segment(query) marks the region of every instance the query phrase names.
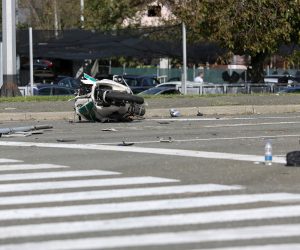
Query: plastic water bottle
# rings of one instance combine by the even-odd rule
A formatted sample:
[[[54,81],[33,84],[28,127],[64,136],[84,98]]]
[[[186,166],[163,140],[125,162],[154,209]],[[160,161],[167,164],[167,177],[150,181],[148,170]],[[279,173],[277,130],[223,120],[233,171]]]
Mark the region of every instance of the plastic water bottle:
[[[266,145],[265,146],[265,165],[272,165],[272,146],[271,141],[267,141]]]

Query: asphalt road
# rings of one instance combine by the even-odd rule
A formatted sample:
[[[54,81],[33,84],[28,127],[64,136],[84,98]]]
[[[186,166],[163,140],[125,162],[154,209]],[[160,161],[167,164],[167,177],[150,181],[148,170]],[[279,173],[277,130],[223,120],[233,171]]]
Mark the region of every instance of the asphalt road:
[[[54,128],[25,137],[0,137],[0,249],[180,249],[300,249],[300,183],[300,167],[285,167],[285,154],[299,149],[300,125],[300,113],[286,114],[263,114],[259,115],[162,118],[151,118],[130,123],[100,123],[57,121],[49,122]],[[269,166],[264,165],[264,145],[269,138],[273,143],[273,164]],[[43,124],[42,121],[25,121],[21,126]],[[2,123],[7,127],[20,126],[20,121]]]

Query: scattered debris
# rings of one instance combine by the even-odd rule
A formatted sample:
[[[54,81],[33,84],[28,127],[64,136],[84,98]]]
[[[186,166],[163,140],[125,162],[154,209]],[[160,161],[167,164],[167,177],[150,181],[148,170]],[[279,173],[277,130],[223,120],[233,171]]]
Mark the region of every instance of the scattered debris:
[[[299,167],[300,167],[300,151],[293,151],[288,153],[287,152],[286,159],[286,166]]]
[[[199,111],[198,110],[197,116],[203,116],[203,113],[202,113]]]
[[[133,143],[127,143],[124,141],[123,140],[121,144],[118,144],[118,146],[131,146],[135,144]]]
[[[58,139],[55,141],[60,142],[74,142],[77,140],[73,139]]]
[[[108,131],[117,132],[118,130],[114,128],[105,128],[100,131]]]
[[[164,142],[169,143],[174,142],[173,138],[172,137],[168,137],[168,139],[161,138],[160,141],[160,142]]]
[[[171,117],[179,117],[180,116],[180,112],[177,110],[172,108],[171,110],[170,108],[170,113]]]
[[[46,129],[50,129],[54,127],[50,125],[37,125],[35,126],[30,126],[20,127],[4,128],[0,128],[0,137],[4,135],[21,134],[28,136],[34,134],[34,132],[33,131]],[[41,133],[43,132],[38,132]]]

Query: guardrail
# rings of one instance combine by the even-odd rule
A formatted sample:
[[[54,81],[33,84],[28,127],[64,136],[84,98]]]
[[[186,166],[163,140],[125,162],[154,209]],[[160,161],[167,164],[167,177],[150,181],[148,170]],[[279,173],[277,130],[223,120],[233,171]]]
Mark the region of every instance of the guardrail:
[[[201,95],[208,94],[225,94],[232,93],[230,94],[242,93],[246,94],[257,93],[273,93],[277,92],[282,89],[286,88],[288,86],[287,84],[267,83],[251,83],[231,84],[225,83],[223,84],[205,83],[201,85],[193,87],[187,87],[187,93],[190,94],[197,94]],[[179,87],[179,90],[181,90],[181,87]]]

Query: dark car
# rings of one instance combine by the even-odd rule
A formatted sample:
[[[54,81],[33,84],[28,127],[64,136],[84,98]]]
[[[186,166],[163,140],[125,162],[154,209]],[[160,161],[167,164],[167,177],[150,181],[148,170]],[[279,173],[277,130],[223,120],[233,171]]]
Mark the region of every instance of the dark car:
[[[179,92],[178,88],[172,87],[155,87],[148,89],[137,94],[140,95],[165,95],[180,94],[180,90]]]
[[[283,89],[276,93],[278,94],[293,93],[300,93],[300,86],[295,86],[293,87],[287,87]]]
[[[75,94],[75,90],[71,88],[67,88],[62,86],[60,86],[53,84],[39,84],[34,87],[34,95],[50,96],[57,95],[73,95]]]
[[[79,89],[80,85],[80,80],[72,77],[66,77],[62,79],[57,83],[58,86],[74,89]]]
[[[155,76],[151,75],[123,75],[123,78],[124,80],[131,89],[134,94],[136,94],[148,89],[154,87],[160,83]]]

